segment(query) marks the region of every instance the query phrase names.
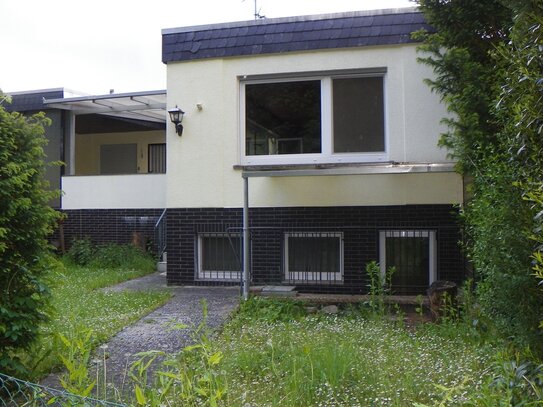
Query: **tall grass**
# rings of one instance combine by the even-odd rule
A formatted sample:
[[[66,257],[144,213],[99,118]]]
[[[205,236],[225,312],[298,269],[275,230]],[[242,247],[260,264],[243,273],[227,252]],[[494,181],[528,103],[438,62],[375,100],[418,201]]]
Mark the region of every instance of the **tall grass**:
[[[261,406],[293,406],[412,405],[416,403],[435,405],[443,398],[443,389],[461,389],[450,396],[449,404],[461,405],[480,390],[491,377],[489,369],[495,349],[493,345],[482,345],[461,329],[442,333],[438,327],[410,331],[383,318],[367,319],[351,312],[349,316],[310,315],[270,322],[255,316],[258,312],[251,308],[253,323],[247,324],[243,312],[230,322],[216,346],[224,352],[223,367],[228,384],[228,405]],[[267,307],[260,303],[264,315],[274,314]]]
[[[137,320],[165,302],[169,297],[170,293],[157,291],[151,292],[135,292],[131,291],[115,292],[108,292],[99,289],[147,274],[154,269],[149,267],[141,268],[127,267],[103,268],[92,266],[85,267],[76,265],[72,262],[65,260],[65,268],[51,276],[53,319],[46,325],[42,327],[41,338],[25,356],[26,365],[32,372],[33,379],[39,378],[61,364],[58,353],[62,346],[58,335],[73,337],[75,332],[83,330],[92,330],[92,341],[90,345],[94,347],[108,339],[127,325]]]

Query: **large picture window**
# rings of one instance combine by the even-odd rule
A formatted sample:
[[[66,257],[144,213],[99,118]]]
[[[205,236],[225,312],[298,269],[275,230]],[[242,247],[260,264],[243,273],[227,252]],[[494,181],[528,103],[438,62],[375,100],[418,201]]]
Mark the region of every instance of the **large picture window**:
[[[293,79],[250,80],[241,82],[242,90],[242,119],[244,123],[243,131],[242,164],[260,164],[360,162],[386,161],[385,109],[384,94],[384,75],[375,75],[328,76]]]
[[[343,243],[342,234],[337,232],[295,232],[285,234],[285,280],[301,283],[338,282],[342,282],[343,270]]]

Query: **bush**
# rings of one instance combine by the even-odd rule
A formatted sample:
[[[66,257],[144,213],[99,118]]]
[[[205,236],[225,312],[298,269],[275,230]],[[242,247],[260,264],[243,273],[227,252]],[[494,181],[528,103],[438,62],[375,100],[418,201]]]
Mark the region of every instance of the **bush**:
[[[88,237],[73,242],[71,247],[66,256],[69,262],[75,265],[109,269],[116,268],[137,269],[147,271],[153,270],[155,266],[155,262],[152,256],[142,251],[138,248],[132,245],[123,245],[111,244],[99,246],[95,246]]]
[[[89,238],[74,240],[66,256],[74,265],[84,266],[91,262],[95,253],[96,249]]]
[[[47,204],[54,194],[48,191],[48,185],[43,176],[45,171],[43,147],[47,142],[44,136],[44,126],[50,123],[43,113],[25,117],[18,113],[8,113],[0,105],[0,370],[9,374],[22,374],[25,370],[15,354],[19,350],[29,348],[38,336],[40,323],[48,319],[48,308],[49,290],[44,280],[48,272],[55,267],[55,261],[49,251],[47,239],[60,215]]]
[[[120,245],[112,244],[98,247],[94,256],[89,265],[93,267],[102,268],[116,268],[139,269],[149,271],[155,268],[155,262],[152,256],[142,251],[138,248],[132,245]]]
[[[307,314],[307,313],[302,302],[289,299],[278,299],[258,297],[252,297],[241,303],[239,311],[238,320],[249,321],[255,320],[270,323],[281,321],[290,321],[298,319]]]

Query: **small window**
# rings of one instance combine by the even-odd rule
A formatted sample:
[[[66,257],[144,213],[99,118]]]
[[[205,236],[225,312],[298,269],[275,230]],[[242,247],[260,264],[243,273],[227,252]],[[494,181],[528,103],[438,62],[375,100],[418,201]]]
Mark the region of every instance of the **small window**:
[[[148,173],[166,173],[166,143],[162,143],[158,144],[148,144]]]
[[[236,235],[220,234],[204,234],[198,236],[198,279],[204,279],[229,281],[240,280],[241,264],[240,250],[241,246],[240,237]]]
[[[342,282],[343,276],[343,243],[342,234],[337,232],[295,232],[285,234],[285,280],[299,283]]]
[[[380,262],[382,275],[391,267],[395,267],[396,270],[392,277],[392,286],[393,294],[403,295],[422,294],[436,278],[436,232],[425,230],[389,230],[380,232]]]

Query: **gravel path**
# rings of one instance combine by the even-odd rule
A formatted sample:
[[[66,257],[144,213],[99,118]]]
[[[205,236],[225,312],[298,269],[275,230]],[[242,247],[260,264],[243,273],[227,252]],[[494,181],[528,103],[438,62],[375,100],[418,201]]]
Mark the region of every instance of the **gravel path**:
[[[175,353],[191,343],[191,329],[175,330],[168,329],[168,325],[172,323],[181,323],[195,328],[203,318],[201,301],[205,299],[208,306],[207,324],[210,328],[217,329],[223,324],[239,303],[239,287],[207,287],[191,286],[167,287],[165,273],[154,273],[154,274],[122,283],[107,289],[112,291],[165,289],[171,291],[173,296],[165,305],[157,309],[132,325],[126,327],[97,352],[97,359],[101,359],[105,349],[107,357],[106,361],[108,382],[113,383],[117,388],[121,387],[124,380],[127,365],[137,359],[133,355],[143,351],[158,350],[170,353]],[[51,375],[43,380],[42,384],[51,387],[58,387],[58,377]]]

